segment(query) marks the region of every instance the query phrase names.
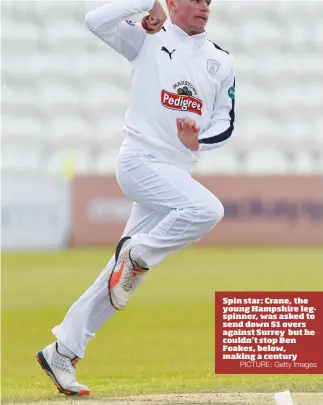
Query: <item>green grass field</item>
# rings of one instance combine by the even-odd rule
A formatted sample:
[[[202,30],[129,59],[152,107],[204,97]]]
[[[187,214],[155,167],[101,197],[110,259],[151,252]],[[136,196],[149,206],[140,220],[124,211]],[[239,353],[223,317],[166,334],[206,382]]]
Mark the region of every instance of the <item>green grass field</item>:
[[[322,390],[323,376],[307,375],[260,376],[214,375],[214,291],[298,290],[302,291],[323,290],[323,251],[319,248],[205,248],[193,247],[172,256],[151,271],[145,282],[133,295],[126,309],[112,318],[97,334],[96,338],[89,344],[85,358],[78,366],[78,379],[85,384],[98,396],[174,392],[236,392],[240,391],[261,392],[274,392],[287,389],[300,392]],[[105,265],[112,252],[112,248],[102,249],[82,249],[45,253],[3,253],[2,258],[2,402],[14,401],[30,402],[44,399],[57,398],[55,388],[35,360],[35,352],[52,341],[51,328],[61,321],[69,307],[92,282]]]

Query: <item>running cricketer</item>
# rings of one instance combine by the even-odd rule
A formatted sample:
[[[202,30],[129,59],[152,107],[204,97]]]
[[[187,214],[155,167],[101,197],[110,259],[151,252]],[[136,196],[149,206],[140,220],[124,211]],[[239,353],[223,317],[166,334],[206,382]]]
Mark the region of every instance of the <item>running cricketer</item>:
[[[116,165],[116,178],[125,195],[134,201],[130,217],[114,255],[90,288],[72,305],[61,324],[52,329],[57,341],[37,353],[37,360],[53,381],[60,392],[70,395],[89,395],[89,388],[76,382],[75,365],[83,356],[88,342],[95,336],[95,332],[117,312],[125,307],[131,293],[143,280],[150,269],[160,263],[165,257],[199,240],[221,220],[224,214],[223,206],[217,197],[191,177],[200,152],[223,146],[231,136],[234,127],[235,79],[233,60],[229,54],[207,39],[205,29],[209,15],[210,0],[166,0],[169,16],[168,20],[159,0],[116,0],[86,14],[85,21],[91,32],[127,59],[132,66],[132,93],[131,104],[126,114],[124,131],[125,139],[119,152]],[[131,15],[148,12],[140,24],[129,20]]]

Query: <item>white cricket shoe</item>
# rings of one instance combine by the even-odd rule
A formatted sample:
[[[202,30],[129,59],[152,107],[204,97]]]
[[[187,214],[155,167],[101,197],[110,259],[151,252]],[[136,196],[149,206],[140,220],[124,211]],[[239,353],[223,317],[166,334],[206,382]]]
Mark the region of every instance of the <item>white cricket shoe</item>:
[[[66,395],[89,395],[90,392],[88,387],[80,384],[76,381],[75,371],[75,367],[79,359],[76,358],[72,360],[68,357],[59,354],[57,350],[57,342],[54,342],[41,351],[36,354],[36,359],[44,370],[52,380],[60,393],[64,393]]]
[[[110,300],[113,307],[117,310],[122,310],[127,303],[133,288],[134,283],[137,277],[142,277],[147,274],[149,269],[145,268],[140,268],[136,262],[131,259],[131,237],[123,237],[117,245],[115,256],[116,262],[111,274],[109,281]]]

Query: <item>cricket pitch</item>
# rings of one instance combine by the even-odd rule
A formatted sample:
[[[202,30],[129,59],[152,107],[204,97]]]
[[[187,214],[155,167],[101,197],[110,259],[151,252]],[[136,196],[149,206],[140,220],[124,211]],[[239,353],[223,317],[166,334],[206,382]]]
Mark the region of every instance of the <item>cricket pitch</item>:
[[[201,404],[224,405],[275,405],[274,393],[197,393],[195,394],[169,394],[149,395],[129,396],[131,397],[98,398],[91,396],[87,398],[77,398],[69,399],[62,397],[57,400],[51,400],[36,402],[39,405],[70,405],[75,404],[82,405],[86,404],[91,405],[105,405],[109,404],[116,405],[190,405]],[[323,393],[292,393],[293,405],[323,405]],[[7,405],[23,405],[22,403],[18,403],[12,402]]]

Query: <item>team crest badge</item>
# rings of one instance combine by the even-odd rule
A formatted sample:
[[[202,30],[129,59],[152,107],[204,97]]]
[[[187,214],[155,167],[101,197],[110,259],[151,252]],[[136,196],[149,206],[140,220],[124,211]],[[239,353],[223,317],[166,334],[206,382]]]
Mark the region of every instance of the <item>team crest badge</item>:
[[[215,61],[217,60],[211,60],[210,58],[207,62],[207,68],[208,72],[211,76],[215,75],[218,71],[220,66],[219,62]]]

